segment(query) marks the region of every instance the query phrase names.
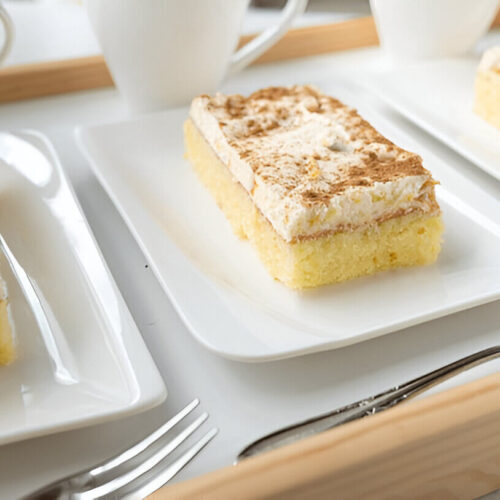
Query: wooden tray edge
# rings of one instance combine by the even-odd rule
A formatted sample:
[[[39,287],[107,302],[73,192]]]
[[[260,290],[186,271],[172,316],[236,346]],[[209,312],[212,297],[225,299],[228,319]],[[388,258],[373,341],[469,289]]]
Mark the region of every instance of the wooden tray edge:
[[[7,67],[0,70],[0,103],[12,102],[39,97],[112,86],[115,85],[102,55],[89,57]],[[256,64],[309,56],[376,45],[379,43],[374,21],[372,16],[336,23],[293,29],[259,58]],[[247,35],[240,39],[240,47],[256,35]],[[491,26],[500,26],[500,11]]]
[[[500,487],[500,374],[495,374],[478,380],[343,426],[231,467],[227,467],[191,480],[165,487],[149,497],[151,500],[201,498],[207,499],[284,498],[334,498],[351,499],[372,498],[474,498]]]
[[[106,87],[115,85],[102,55],[81,58],[7,67],[0,70],[0,103],[13,102],[37,97],[61,94],[77,91]],[[350,20],[345,22],[301,28],[291,30],[254,63],[260,63],[288,59],[377,44],[378,40],[373,17]],[[247,35],[240,39],[239,46],[243,45],[256,35]]]

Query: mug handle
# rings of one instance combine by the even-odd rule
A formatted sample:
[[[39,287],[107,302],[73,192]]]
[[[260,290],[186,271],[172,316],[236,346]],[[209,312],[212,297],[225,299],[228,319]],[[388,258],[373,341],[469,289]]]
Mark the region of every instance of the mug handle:
[[[268,28],[255,38],[246,44],[231,56],[227,73],[234,73],[244,68],[258,57],[283,36],[289,28],[294,18],[305,10],[308,0],[288,0],[283,10],[279,23]]]
[[[0,20],[3,25],[5,33],[5,40],[3,45],[0,49],[0,65],[5,59],[11,50],[14,34],[14,27],[11,18],[3,6],[0,5]]]

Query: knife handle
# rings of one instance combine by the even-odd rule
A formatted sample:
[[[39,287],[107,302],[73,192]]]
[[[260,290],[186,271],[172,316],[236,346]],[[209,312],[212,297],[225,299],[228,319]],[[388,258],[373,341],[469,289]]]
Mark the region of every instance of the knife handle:
[[[500,357],[500,346],[493,346],[460,359],[405,383],[396,386],[383,392],[329,412],[289,426],[271,433],[253,442],[239,453],[236,462],[269,451],[349,422],[369,416],[393,407],[400,403],[411,399],[437,385],[455,376],[476,366]]]

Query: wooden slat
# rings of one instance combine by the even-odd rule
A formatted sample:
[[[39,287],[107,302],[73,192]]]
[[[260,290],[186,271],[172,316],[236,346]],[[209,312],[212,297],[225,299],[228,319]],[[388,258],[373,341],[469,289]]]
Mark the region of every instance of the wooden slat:
[[[149,497],[152,500],[201,498],[208,500],[272,498],[318,498],[367,499],[372,498],[413,499],[471,499],[500,487],[500,373],[476,381],[338,428],[272,452],[185,482],[165,487]]]
[[[492,24],[492,27],[496,27],[500,26],[500,8]]]
[[[366,17],[338,23],[300,28],[291,30],[279,41],[260,57],[254,63],[262,63],[321,54],[338,51],[370,46],[378,44],[378,38],[373,17]],[[240,47],[252,39],[255,35],[241,37]]]
[[[6,102],[17,101],[36,97],[60,94],[89,89],[111,86],[114,84],[111,76],[102,56],[93,56],[82,58],[9,67],[0,70],[0,102]]]
[[[96,56],[76,59],[8,67],[0,69],[0,103],[58,94],[113,85],[112,79],[102,56]],[[344,22],[290,30],[281,40],[260,57],[257,63],[274,61],[366,46],[378,43],[373,19],[369,17]],[[256,35],[241,37],[240,46],[255,36]]]

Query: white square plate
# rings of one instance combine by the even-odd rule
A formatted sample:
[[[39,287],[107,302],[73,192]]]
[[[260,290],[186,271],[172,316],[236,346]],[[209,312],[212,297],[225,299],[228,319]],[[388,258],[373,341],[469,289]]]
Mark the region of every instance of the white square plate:
[[[223,356],[241,361],[262,361],[336,348],[388,333],[404,327],[438,317],[500,297],[500,228],[471,206],[478,204],[488,213],[500,213],[500,203],[484,194],[430,155],[426,155],[426,164],[446,188],[439,189],[439,201],[443,209],[446,228],[444,248],[437,263],[427,268],[403,269],[303,292],[292,291],[270,277],[249,244],[236,238],[211,196],[199,182],[183,155],[182,124],[188,114],[186,108],[139,117],[130,121],[77,130],[78,141],[98,177],[128,224],[177,310],[192,333],[206,347]],[[414,150],[419,149],[378,116],[364,109],[362,113],[395,142]],[[344,86],[323,89],[352,104],[357,101]]]
[[[500,131],[485,121],[473,112],[474,82],[479,60],[475,58],[458,58],[420,63],[414,66],[392,70],[370,79],[370,88],[376,91],[378,95],[402,114],[491,175],[500,180]]]
[[[166,396],[165,386],[134,322],[105,264],[72,190],[48,141],[36,132],[0,133],[0,232],[38,290],[53,329],[53,337],[43,337],[4,256],[0,254],[0,273],[9,291],[10,311],[14,321],[18,345],[18,360],[6,367],[0,367],[0,444],[101,422],[145,410],[161,402]]]

